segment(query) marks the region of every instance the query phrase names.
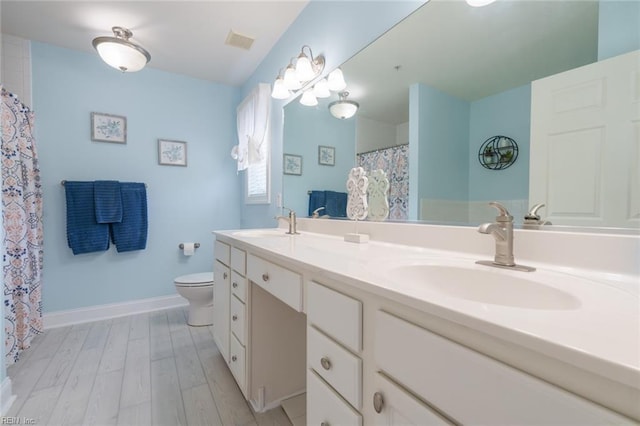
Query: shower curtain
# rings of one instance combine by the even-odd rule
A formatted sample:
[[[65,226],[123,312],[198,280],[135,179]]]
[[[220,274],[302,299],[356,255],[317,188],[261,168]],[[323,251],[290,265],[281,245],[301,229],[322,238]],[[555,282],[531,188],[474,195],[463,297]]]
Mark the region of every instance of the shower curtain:
[[[367,173],[380,168],[386,172],[390,183],[389,194],[389,206],[390,210],[389,217],[390,220],[404,220],[408,219],[409,188],[409,146],[406,144],[364,153],[357,154],[357,158],[358,166],[363,167]]]
[[[34,115],[16,96],[2,89],[0,106],[1,122],[2,213],[4,242],[3,247],[3,290],[5,341],[5,361],[7,365],[17,362],[22,351],[28,348],[33,337],[42,332],[41,280],[43,251],[42,191],[34,137],[33,133]]]

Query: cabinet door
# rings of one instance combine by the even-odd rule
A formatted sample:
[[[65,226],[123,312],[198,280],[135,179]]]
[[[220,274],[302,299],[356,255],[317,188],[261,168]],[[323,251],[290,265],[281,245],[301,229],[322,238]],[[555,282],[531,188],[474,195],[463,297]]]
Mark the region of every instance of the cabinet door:
[[[307,377],[307,424],[317,426],[362,426],[362,416],[356,411],[335,392],[312,370],[308,370]]]
[[[454,423],[449,422],[425,404],[381,374],[377,373],[375,380],[375,392],[371,397],[371,402],[374,406],[376,413],[374,420],[374,425],[387,426],[395,425],[436,426],[450,426]]]
[[[216,260],[214,267],[214,313],[213,336],[220,352],[227,363],[229,362],[229,339],[230,327],[229,323],[230,301],[230,268]]]

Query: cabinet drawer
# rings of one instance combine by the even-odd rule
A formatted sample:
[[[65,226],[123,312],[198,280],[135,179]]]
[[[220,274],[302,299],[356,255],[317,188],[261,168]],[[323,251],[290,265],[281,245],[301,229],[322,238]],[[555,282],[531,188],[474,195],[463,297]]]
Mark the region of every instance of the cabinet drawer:
[[[395,424],[400,425],[447,426],[454,425],[441,416],[428,406],[394,383],[383,375],[378,373],[375,377],[375,392],[367,402],[371,401],[375,408],[374,399],[377,393],[380,397],[381,406],[381,412],[376,412],[373,424],[383,426]]]
[[[216,240],[214,250],[215,258],[224,264],[228,266],[230,265],[230,246],[227,244],[220,241]]]
[[[232,332],[237,338],[241,344],[246,345],[246,340],[245,336],[246,330],[246,306],[239,299],[232,295],[230,306],[230,328]]]
[[[313,369],[340,394],[352,405],[357,409],[361,409],[362,399],[362,360],[337,344],[317,330],[313,327],[307,327],[307,357],[309,367]]]
[[[247,278],[252,281],[297,311],[302,312],[302,280],[301,275],[253,255],[249,254],[247,260]]]
[[[463,424],[578,424],[582,425],[627,424],[629,420],[577,396],[479,353],[384,312],[378,311],[376,315],[374,354],[377,364],[385,373],[448,416]]]
[[[308,370],[307,377],[307,425],[314,425],[341,426],[362,426],[362,417],[328,386],[322,380],[313,370]]]
[[[231,292],[243,302],[246,303],[247,293],[247,280],[242,276],[238,273],[232,270],[231,277]]]
[[[230,263],[231,268],[239,273],[244,276],[246,271],[246,252],[242,250],[238,249],[234,247],[231,247],[230,259],[231,265]]]
[[[307,290],[307,309],[308,321],[310,322],[329,335],[355,352],[360,352],[362,348],[362,302],[342,294],[312,281],[309,284]]]
[[[245,349],[239,342],[234,335],[231,335],[230,342],[230,357],[229,366],[231,371],[243,393],[246,394],[246,386],[245,379],[246,375],[245,354]]]

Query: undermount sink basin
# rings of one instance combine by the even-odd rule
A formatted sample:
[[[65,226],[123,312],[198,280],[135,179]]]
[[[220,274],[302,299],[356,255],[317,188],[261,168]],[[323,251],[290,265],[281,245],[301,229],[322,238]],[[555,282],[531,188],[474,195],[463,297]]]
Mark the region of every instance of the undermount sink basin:
[[[281,237],[290,236],[282,229],[277,228],[275,229],[255,229],[243,231],[238,231],[233,233],[234,236],[243,237],[255,238],[276,237]]]
[[[425,287],[450,297],[483,303],[521,308],[545,310],[572,310],[581,307],[580,300],[571,294],[537,281],[526,273],[520,272],[501,273],[497,270],[463,267],[446,265],[422,264],[400,266],[392,269],[391,276],[406,283]],[[519,273],[524,276],[514,276]]]

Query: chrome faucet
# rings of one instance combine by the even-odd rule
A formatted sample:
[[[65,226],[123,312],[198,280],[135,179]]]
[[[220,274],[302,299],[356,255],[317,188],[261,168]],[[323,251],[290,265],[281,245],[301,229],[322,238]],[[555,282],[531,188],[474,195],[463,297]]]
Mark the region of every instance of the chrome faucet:
[[[316,209],[312,212],[312,218],[319,218],[321,217],[319,211],[324,210],[326,210],[324,206],[323,206]]]
[[[513,253],[513,240],[514,236],[513,227],[513,218],[502,204],[495,202],[490,202],[489,205],[496,208],[499,212],[495,223],[486,223],[479,226],[478,232],[485,234],[489,234],[493,236],[495,240],[495,252],[494,261],[477,261],[476,263],[484,265],[531,272],[536,269],[520,265],[516,265]]]
[[[282,207],[290,211],[289,212],[288,217],[282,216],[276,216],[275,219],[278,220],[282,219],[288,222],[289,228],[287,234],[292,234],[290,235],[298,234],[297,229],[297,220],[295,211],[286,207]]]
[[[524,217],[523,228],[528,229],[536,229],[540,227],[538,226],[545,225],[551,225],[551,221],[543,220],[537,213],[537,211],[546,205],[544,203],[540,203],[533,206],[530,210]]]

